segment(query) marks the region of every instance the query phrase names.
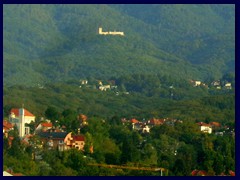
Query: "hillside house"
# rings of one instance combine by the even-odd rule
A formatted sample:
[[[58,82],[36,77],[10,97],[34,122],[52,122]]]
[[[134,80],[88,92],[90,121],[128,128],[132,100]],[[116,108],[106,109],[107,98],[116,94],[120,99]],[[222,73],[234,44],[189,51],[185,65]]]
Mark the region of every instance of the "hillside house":
[[[217,129],[221,128],[221,124],[218,122],[210,122],[209,124],[213,129]]]
[[[57,149],[61,151],[66,150],[67,148],[64,143],[64,140],[68,134],[67,132],[40,132],[38,135],[43,143],[44,144],[49,148],[47,149]]]
[[[231,83],[226,83],[224,87],[227,89],[232,89]]]
[[[78,120],[79,120],[81,125],[83,126],[88,125],[87,119],[89,118],[87,116],[83,114],[79,114],[78,116]]]
[[[57,149],[60,151],[64,151],[73,148],[75,148],[79,150],[83,150],[84,149],[85,141],[85,137],[82,135],[72,135],[72,132],[69,133],[65,132],[41,132],[38,134],[44,145],[45,144],[48,148],[49,149]]]
[[[81,80],[81,84],[83,85],[87,85],[88,84],[88,80]]]
[[[64,142],[68,149],[73,148],[77,148],[75,149],[82,150],[83,152],[84,148],[85,142],[85,137],[82,135],[72,135],[72,132],[71,132],[65,137]]]
[[[201,85],[201,81],[194,81],[194,86],[197,87],[195,86],[200,86]]]
[[[142,133],[149,133],[150,131],[150,127],[147,125],[143,125],[142,128]]]
[[[99,88],[99,90],[104,91],[106,91],[111,89],[111,86],[109,85],[100,85]]]
[[[161,125],[164,124],[165,120],[166,119],[157,119],[153,118],[149,120],[148,119],[147,124],[150,128],[157,125]]]
[[[202,123],[204,122],[198,122],[200,123],[196,123],[199,125],[200,129],[201,132],[211,134],[212,132],[212,128],[210,124]]]

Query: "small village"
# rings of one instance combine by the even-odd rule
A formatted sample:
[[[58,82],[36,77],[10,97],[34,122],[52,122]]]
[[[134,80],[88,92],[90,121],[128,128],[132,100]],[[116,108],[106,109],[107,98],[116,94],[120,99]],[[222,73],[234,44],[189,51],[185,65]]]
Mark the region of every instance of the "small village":
[[[3,119],[3,137],[7,138],[9,142],[10,147],[13,139],[11,135],[11,131],[14,131],[14,125],[16,129],[17,128],[21,142],[25,146],[32,146],[35,150],[32,155],[33,160],[41,161],[41,150],[44,148],[49,150],[53,149],[57,149],[59,151],[66,151],[73,148],[80,151],[84,151],[84,147],[86,140],[83,134],[81,134],[81,128],[78,129],[78,133],[76,134],[66,131],[66,126],[54,126],[50,120],[42,118],[41,122],[35,125],[34,129],[30,130],[29,124],[35,124],[35,116],[25,108],[16,109],[18,108],[12,108],[9,115],[9,119]],[[153,118],[146,120],[141,121],[134,118],[129,119],[123,118],[121,120],[122,126],[128,126],[132,131],[136,131],[142,134],[146,134],[150,133],[151,129],[156,126],[166,125],[170,126],[174,126],[178,123],[184,123],[183,121],[176,119],[165,118],[161,119]],[[205,123],[203,122],[198,122],[199,131],[203,133],[209,134],[213,134],[217,136],[224,136],[226,135],[235,136],[235,131],[226,126],[222,126],[220,123],[216,122]],[[80,113],[78,117],[77,117],[80,127],[88,126],[88,117]],[[94,153],[94,143],[89,148],[90,153]]]
[[[115,80],[111,80],[104,82],[102,80],[98,80],[94,83],[88,83],[90,82],[86,79],[83,79],[79,81],[80,83],[79,88],[86,88],[93,89],[97,89],[101,91],[111,91],[111,90],[116,92],[116,95],[118,95],[121,93],[125,94],[129,94],[129,92],[119,92],[119,89],[117,85],[116,84]],[[230,82],[218,80],[215,80],[208,84],[199,80],[192,80],[192,79],[188,81],[192,86],[193,87],[203,87],[207,89],[214,88],[212,89],[221,90],[230,90],[232,89],[232,85]],[[44,88],[44,86],[38,84],[39,88]],[[174,89],[174,86],[169,86],[169,89]]]

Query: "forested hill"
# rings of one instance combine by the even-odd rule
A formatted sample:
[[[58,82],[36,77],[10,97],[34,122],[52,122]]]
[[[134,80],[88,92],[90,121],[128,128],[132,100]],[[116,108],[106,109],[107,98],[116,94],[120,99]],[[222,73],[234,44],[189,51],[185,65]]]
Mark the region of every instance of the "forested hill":
[[[203,80],[210,77],[216,79],[229,72],[234,72],[235,56],[235,5],[230,5],[3,5],[3,43],[4,49],[3,66],[4,85],[13,85],[18,84],[31,85],[74,79],[80,79],[89,77],[106,79],[112,77],[117,77],[128,74],[137,74],[141,73],[169,75],[180,78]],[[98,35],[98,30],[100,26],[106,31],[123,31],[126,36],[110,36]]]

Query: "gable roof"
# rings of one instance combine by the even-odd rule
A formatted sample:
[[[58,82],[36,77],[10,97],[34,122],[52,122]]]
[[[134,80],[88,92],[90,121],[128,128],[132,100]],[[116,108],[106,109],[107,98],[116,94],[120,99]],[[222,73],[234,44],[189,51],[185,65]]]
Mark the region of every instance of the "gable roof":
[[[85,139],[83,135],[72,135],[73,140],[76,141],[84,141]]]
[[[13,124],[5,120],[3,122],[3,127],[7,129],[9,129],[13,128]]]
[[[164,119],[157,119],[153,118],[149,120],[148,124],[155,125],[162,125],[164,123]]]
[[[221,124],[217,122],[210,122],[210,125],[213,126],[217,127],[221,127]]]
[[[19,109],[15,108],[12,108],[10,112],[11,114],[13,113],[16,115],[14,116],[19,116]],[[24,109],[24,115],[26,116],[30,116],[35,117],[33,114],[28,111],[29,110]]]
[[[53,126],[52,123],[48,123],[46,123],[48,122],[42,123],[40,124],[44,127],[52,127]]]
[[[132,120],[131,118],[131,123],[138,123],[139,121],[138,120],[133,118]]]
[[[206,123],[202,122],[200,122],[196,123],[200,126],[210,127],[210,125]]]

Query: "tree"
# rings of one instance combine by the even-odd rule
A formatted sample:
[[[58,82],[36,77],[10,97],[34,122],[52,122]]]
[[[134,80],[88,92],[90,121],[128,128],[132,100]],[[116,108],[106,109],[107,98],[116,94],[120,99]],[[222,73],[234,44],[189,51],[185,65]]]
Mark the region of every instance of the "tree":
[[[56,124],[56,120],[60,119],[59,118],[59,114],[56,108],[55,108],[51,106],[47,108],[45,112],[45,115],[48,120],[49,118],[55,127]]]
[[[50,175],[55,176],[75,176],[77,175],[77,171],[76,171],[71,168],[67,167],[62,164],[60,160],[57,160],[52,166],[51,170]]]

